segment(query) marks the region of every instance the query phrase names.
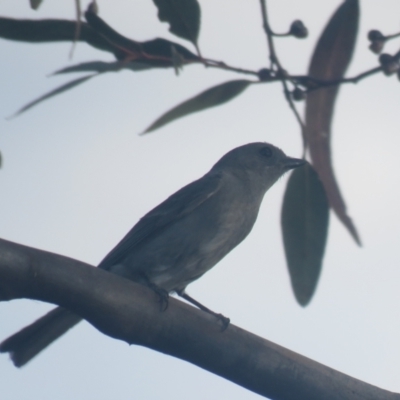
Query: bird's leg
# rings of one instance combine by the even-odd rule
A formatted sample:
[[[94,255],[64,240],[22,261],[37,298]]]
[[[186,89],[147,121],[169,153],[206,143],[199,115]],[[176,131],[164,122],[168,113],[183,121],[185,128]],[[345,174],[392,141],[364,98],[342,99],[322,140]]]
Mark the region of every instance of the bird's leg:
[[[148,286],[159,296],[160,309],[161,311],[165,311],[168,307],[169,301],[169,295],[167,291],[150,282],[149,282]]]
[[[144,274],[143,273],[143,277],[145,281],[147,286],[155,292],[159,297],[160,309],[161,311],[165,311],[168,307],[169,298],[169,294],[166,290],[161,288],[155,284],[150,281],[148,277]]]
[[[214,316],[219,320],[222,322],[223,327],[223,331],[229,326],[230,320],[230,319],[220,314],[214,312],[197,301],[190,296],[184,291],[180,291],[176,293],[184,299],[197,307],[201,310],[210,314]]]

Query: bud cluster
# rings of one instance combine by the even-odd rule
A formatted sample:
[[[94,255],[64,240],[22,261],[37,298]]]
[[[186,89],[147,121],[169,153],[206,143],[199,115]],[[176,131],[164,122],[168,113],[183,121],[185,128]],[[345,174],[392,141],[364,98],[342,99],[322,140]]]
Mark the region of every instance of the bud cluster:
[[[400,79],[399,69],[400,71],[400,62],[399,57],[398,55],[394,56],[386,53],[384,53],[379,56],[379,62],[382,68],[385,75],[389,76],[397,72]]]
[[[371,42],[369,47],[371,51],[375,53],[375,54],[379,54],[383,49],[385,43],[387,39],[379,30],[370,30],[368,34],[368,40]]]

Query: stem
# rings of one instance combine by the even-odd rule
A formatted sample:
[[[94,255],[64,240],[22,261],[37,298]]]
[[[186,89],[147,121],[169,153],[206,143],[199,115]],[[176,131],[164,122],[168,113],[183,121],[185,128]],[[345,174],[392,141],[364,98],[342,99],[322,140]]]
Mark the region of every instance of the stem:
[[[304,158],[306,153],[307,145],[307,139],[305,133],[305,125],[302,119],[301,118],[292,98],[286,81],[282,79],[282,85],[283,83],[285,97],[289,105],[289,106],[293,112],[298,123],[300,125],[303,142],[303,153],[302,157]]]
[[[340,85],[340,84],[351,83],[357,84],[361,80],[382,71],[382,67],[380,66],[366,71],[355,76],[350,78],[345,78],[333,80],[322,80],[315,78],[307,76],[291,76],[291,78],[294,82],[307,88],[308,92],[320,89],[321,88]]]
[[[81,21],[81,14],[82,16],[80,0],[75,0],[76,18],[76,23],[74,35],[73,43],[70,51],[69,58],[72,59],[75,48],[80,35],[82,22]]]
[[[394,38],[400,37],[400,33],[398,33],[394,34],[385,36],[385,40],[390,40]]]
[[[271,63],[271,69],[273,69],[275,65],[277,69],[276,77],[277,78],[273,80],[281,80],[285,96],[290,108],[294,114],[295,117],[300,126],[301,131],[303,140],[303,157],[306,151],[307,143],[305,135],[305,126],[293,101],[290,91],[288,87],[288,81],[293,83],[293,79],[287,73],[283,68],[280,62],[275,49],[273,38],[274,34],[268,22],[268,16],[266,4],[266,0],[260,0],[261,10],[263,25],[264,30],[266,35],[269,52],[269,56]]]
[[[249,75],[257,76],[258,78],[258,72],[256,71],[230,66],[225,63],[222,61],[218,61],[210,59],[206,59],[202,58],[202,61],[205,66],[209,67],[222,69]]]
[[[382,67],[379,66],[361,73],[353,77],[333,80],[324,80],[315,78],[305,75],[289,75],[282,68],[281,73],[277,72],[275,76],[271,76],[269,80],[260,82],[261,83],[268,83],[280,81],[283,82],[292,82],[293,84],[303,86],[310,92],[321,88],[335,86],[343,84],[352,83],[356,84],[361,80],[378,73],[382,71]],[[208,67],[221,69],[254,76],[258,77],[258,72],[256,71],[231,66],[222,61],[220,61],[209,59],[202,59],[203,63]],[[394,56],[400,56],[400,52]]]
[[[273,33],[269,25],[268,21],[268,17],[266,5],[266,1],[264,0],[260,0],[261,9],[262,13],[263,27],[266,35],[269,51],[269,57],[273,68],[274,64],[278,67],[278,71],[282,69],[279,60],[276,54],[275,48],[273,40]]]

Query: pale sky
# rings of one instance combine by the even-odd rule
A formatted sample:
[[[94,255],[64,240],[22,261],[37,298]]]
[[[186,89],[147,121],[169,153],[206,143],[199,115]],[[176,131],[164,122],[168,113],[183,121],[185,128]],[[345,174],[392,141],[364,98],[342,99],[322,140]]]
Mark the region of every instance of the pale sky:
[[[79,75],[47,77],[57,69],[85,61],[112,61],[112,55],[78,44],[72,62],[69,58],[70,44],[24,44],[0,39],[1,64],[0,119],[0,148],[3,158],[0,181],[2,195],[0,237],[5,239],[72,257],[96,265],[143,215],[176,190],[207,172],[224,153],[239,145],[255,141],[267,141],[282,148],[289,156],[301,156],[300,130],[284,99],[280,84],[255,85],[229,104],[179,120],[144,137],[137,135],[169,108],[213,85],[242,76],[197,66],[186,67],[177,78],[172,70],[108,73],[49,101],[12,120],[5,120],[24,104]],[[279,221],[286,176],[267,193],[255,227],[247,239],[206,275],[188,287],[188,293],[212,309],[231,318],[232,323],[319,362],[384,389],[400,392],[399,368],[400,350],[400,270],[399,266],[400,204],[398,165],[400,142],[400,84],[396,77],[374,76],[357,84],[341,88],[334,121],[332,141],[335,170],[350,213],[365,245],[360,250],[332,213],[324,267],[317,291],[309,307],[300,308],[293,297],[284,258]],[[186,362],[104,336],[84,321],[21,370],[15,369],[5,354],[0,356],[2,398],[9,400],[120,399],[255,399],[261,397]],[[201,0],[202,22],[199,43],[203,55],[243,68],[258,69],[267,65],[266,41],[262,31],[258,0]],[[294,74],[305,74],[311,52],[323,27],[340,0],[270,0],[268,4],[273,29],[284,32],[293,20],[301,18],[311,33],[307,40],[282,39],[275,42],[283,65]],[[152,0],[106,2],[99,0],[100,16],[121,33],[139,41],[161,36],[192,48],[190,44],[169,33],[167,25],[158,21]],[[377,57],[368,50],[367,31],[376,28],[390,35],[400,29],[400,2],[393,0],[363,0],[361,6],[361,23],[355,56],[347,75],[351,76],[375,66]],[[0,340],[41,316],[52,305],[25,300],[0,303]],[[1,1],[0,15],[18,18],[74,18],[74,1],[53,2],[46,0],[38,11],[29,10],[28,2]],[[399,43],[393,40],[384,51],[395,53]]]

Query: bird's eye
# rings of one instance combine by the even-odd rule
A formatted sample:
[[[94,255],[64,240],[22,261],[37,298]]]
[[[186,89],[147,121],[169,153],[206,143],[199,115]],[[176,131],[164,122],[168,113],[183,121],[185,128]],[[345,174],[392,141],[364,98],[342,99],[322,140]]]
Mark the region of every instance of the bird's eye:
[[[271,148],[267,146],[264,147],[259,150],[259,151],[261,155],[268,158],[272,156],[273,152]]]

